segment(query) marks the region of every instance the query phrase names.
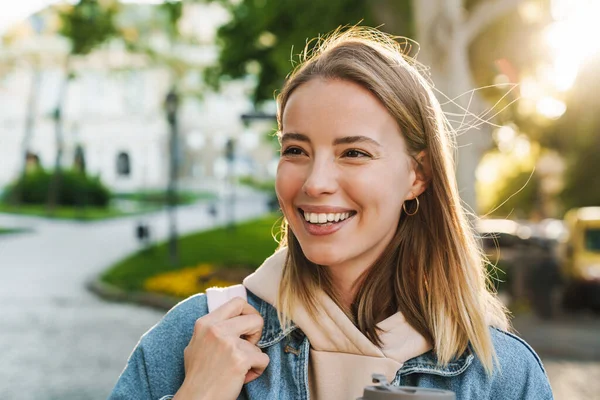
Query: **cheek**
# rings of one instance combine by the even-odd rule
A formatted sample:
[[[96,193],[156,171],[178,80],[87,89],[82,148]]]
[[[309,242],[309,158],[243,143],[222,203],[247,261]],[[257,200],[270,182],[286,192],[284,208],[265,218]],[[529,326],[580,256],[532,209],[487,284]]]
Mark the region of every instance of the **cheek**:
[[[372,212],[376,214],[388,217],[398,214],[403,202],[410,190],[410,175],[407,171],[400,168],[388,167],[358,173],[348,174],[344,187],[347,194],[366,212]]]
[[[278,167],[275,183],[275,188],[277,196],[284,203],[283,207],[289,206],[299,191],[301,191],[304,181],[300,169],[288,163],[281,162]]]

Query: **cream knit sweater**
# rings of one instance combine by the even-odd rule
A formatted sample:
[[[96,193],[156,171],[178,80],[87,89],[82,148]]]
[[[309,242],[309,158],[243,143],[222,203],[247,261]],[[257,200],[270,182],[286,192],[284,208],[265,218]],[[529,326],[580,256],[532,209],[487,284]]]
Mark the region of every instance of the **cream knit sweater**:
[[[431,347],[427,340],[410,326],[400,312],[395,314],[376,325],[384,331],[380,336],[383,344],[381,348],[375,345],[359,331],[338,306],[323,292],[319,292],[317,302],[321,307],[315,319],[311,318],[303,305],[298,305],[294,311],[294,322],[307,336],[311,345],[309,360],[309,378],[311,398],[319,400],[341,400],[356,399],[362,395],[364,387],[372,384],[371,375],[375,373],[382,373],[391,381],[405,361],[428,351]],[[282,249],[266,260],[262,266],[244,280],[243,285],[263,300],[274,306],[276,301],[286,255],[288,249]]]

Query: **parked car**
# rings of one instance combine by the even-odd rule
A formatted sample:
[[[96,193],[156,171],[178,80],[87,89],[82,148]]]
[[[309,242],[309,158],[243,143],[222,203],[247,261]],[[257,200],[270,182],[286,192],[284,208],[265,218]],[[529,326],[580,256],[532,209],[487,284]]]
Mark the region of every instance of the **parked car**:
[[[539,225],[526,221],[522,222],[504,219],[482,219],[478,222],[477,229],[480,235],[484,252],[490,261],[503,271],[497,277],[505,283],[498,285],[500,291],[504,291],[511,296],[512,301],[519,300],[524,300],[528,302],[535,313],[540,317],[549,318],[553,315],[554,307],[554,294],[561,281],[558,262],[555,253],[556,242],[555,238],[546,236]]]
[[[564,306],[570,309],[591,308],[600,312],[600,207],[586,207],[571,210],[566,213],[564,219],[568,228],[569,234],[567,239],[561,248],[561,271],[566,284],[563,300]]]
[[[524,227],[515,221],[504,219],[480,219],[477,223],[477,231],[480,236],[484,252],[490,261],[494,263],[511,264],[520,257],[530,235],[530,228]]]

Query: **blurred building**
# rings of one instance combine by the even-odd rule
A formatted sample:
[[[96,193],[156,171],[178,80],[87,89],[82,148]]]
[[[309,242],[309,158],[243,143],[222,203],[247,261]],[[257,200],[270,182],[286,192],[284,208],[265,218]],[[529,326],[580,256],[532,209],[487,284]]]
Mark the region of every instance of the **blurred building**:
[[[67,87],[64,113],[64,155],[61,162],[66,169],[84,159],[87,173],[100,174],[106,185],[117,191],[132,191],[166,186],[169,168],[169,127],[165,117],[164,100],[172,82],[172,71],[166,63],[138,52],[130,52],[122,38],[115,38],[88,56],[73,61],[74,76]],[[228,138],[236,139],[235,171],[240,175],[252,174],[266,177],[273,154],[272,145],[262,139],[265,132],[254,132],[243,126],[240,116],[253,108],[247,93],[253,81],[236,81],[224,85],[218,94],[205,87],[201,70],[217,61],[215,35],[217,27],[228,19],[227,12],[215,4],[186,4],[179,28],[186,38],[185,42],[171,44],[165,32],[155,25],[157,7],[149,4],[127,4],[119,14],[119,25],[125,27],[123,31],[145,41],[157,55],[162,52],[188,69],[179,80],[182,96],[179,117],[179,137],[180,181],[190,186],[209,186],[219,181],[228,170],[224,150]],[[58,26],[57,7],[53,6],[41,11],[15,26],[7,33],[0,47],[0,188],[14,179],[22,169],[28,150],[30,159],[35,156],[43,167],[52,169],[55,161],[56,148],[54,115],[65,76],[64,61],[69,48],[67,40],[57,33]],[[27,137],[28,116],[30,129]]]

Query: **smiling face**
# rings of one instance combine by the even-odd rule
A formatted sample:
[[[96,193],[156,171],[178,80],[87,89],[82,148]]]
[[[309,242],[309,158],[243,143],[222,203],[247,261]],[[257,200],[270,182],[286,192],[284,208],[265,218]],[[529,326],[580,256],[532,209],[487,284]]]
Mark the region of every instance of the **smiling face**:
[[[306,257],[316,264],[328,266],[334,276],[342,275],[353,281],[378,258],[395,234],[404,201],[412,199],[424,190],[423,183],[419,180],[415,171],[416,164],[407,153],[405,142],[396,122],[381,102],[364,87],[349,81],[315,78],[297,87],[287,101],[282,117],[282,146],[276,181],[276,189],[282,210]]]

